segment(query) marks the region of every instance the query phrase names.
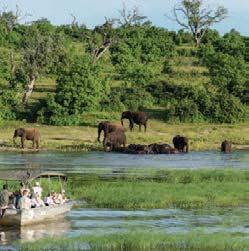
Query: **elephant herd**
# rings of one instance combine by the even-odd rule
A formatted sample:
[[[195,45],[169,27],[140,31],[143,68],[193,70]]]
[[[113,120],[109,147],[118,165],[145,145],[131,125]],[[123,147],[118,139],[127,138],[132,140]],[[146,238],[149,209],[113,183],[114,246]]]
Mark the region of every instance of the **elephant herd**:
[[[99,123],[98,128],[98,141],[99,143],[102,130],[104,132],[103,145],[105,151],[114,151],[126,153],[137,154],[164,154],[177,153],[181,152],[185,153],[189,152],[189,143],[188,138],[180,135],[175,136],[172,141],[174,147],[167,144],[161,144],[155,143],[147,145],[135,144],[131,144],[126,147],[127,142],[123,122],[124,119],[128,119],[130,131],[132,131],[136,123],[139,127],[140,132],[143,125],[145,133],[147,129],[148,115],[144,112],[140,112],[124,111],[121,116],[121,124],[114,124],[108,121],[103,121]],[[21,140],[21,147],[24,148],[25,146],[25,140],[30,140],[33,144],[33,148],[39,149],[41,139],[39,130],[35,128],[19,128],[14,131],[13,140],[14,145],[16,145],[15,139],[20,136]],[[232,147],[230,141],[224,140],[221,145],[221,152],[231,152]]]
[[[103,144],[105,151],[113,151],[134,154],[158,154],[183,153],[189,153],[189,143],[188,138],[180,135],[175,136],[172,141],[174,148],[168,144],[161,144],[155,143],[147,145],[135,144],[131,144],[126,147],[127,142],[125,132],[123,121],[125,119],[129,119],[129,127],[131,132],[133,129],[135,124],[139,125],[139,132],[143,124],[145,133],[147,128],[148,117],[145,112],[138,112],[124,111],[121,116],[121,125],[115,124],[108,121],[103,121],[99,123],[98,128],[98,140],[100,143],[100,137],[102,130],[104,133]],[[221,149],[222,152],[231,152],[231,143],[226,140],[222,142]]]

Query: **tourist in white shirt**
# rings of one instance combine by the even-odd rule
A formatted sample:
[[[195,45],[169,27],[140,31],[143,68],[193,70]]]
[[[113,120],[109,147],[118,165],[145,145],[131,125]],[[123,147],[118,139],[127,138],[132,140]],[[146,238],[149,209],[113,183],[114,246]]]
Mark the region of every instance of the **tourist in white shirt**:
[[[23,194],[19,201],[19,205],[18,208],[22,210],[24,209],[29,210],[31,207],[31,200],[28,196],[28,190],[25,190],[24,189]]]
[[[34,194],[38,194],[40,198],[41,196],[42,198],[42,187],[41,187],[39,182],[36,182],[34,187],[32,187],[33,191]]]

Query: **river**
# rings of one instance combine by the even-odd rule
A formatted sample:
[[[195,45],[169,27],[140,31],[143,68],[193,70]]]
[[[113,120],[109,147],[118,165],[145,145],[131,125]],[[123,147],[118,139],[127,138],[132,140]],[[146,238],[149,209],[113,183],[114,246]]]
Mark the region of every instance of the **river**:
[[[56,236],[60,235],[73,236],[77,236],[87,234],[104,233],[111,233],[119,231],[125,231],[129,229],[137,229],[160,230],[169,233],[183,233],[195,230],[204,230],[207,232],[234,232],[249,233],[248,208],[224,209],[200,210],[163,209],[149,210],[117,210],[88,208],[81,204],[57,222],[53,222],[24,227],[19,230],[12,228],[4,228],[0,226],[0,243],[8,245],[17,239],[28,240],[39,239],[46,236]],[[114,175],[119,173],[130,172],[134,170],[182,168],[188,169],[211,168],[228,168],[245,169],[249,168],[249,151],[236,151],[230,154],[223,154],[213,151],[205,152],[192,152],[188,154],[162,155],[134,155],[106,153],[102,152],[78,153],[49,152],[35,153],[0,153],[0,169],[37,169],[55,171],[61,171],[70,174],[82,174],[101,173]]]

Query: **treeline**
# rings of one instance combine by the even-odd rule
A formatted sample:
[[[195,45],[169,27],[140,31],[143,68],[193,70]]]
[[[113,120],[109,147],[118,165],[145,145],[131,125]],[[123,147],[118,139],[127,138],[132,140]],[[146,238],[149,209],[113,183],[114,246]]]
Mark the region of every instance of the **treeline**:
[[[245,120],[248,101],[249,47],[249,38],[242,36],[233,29],[222,37],[217,31],[208,30],[203,38],[200,46],[196,47],[193,37],[190,33],[182,31],[173,32],[163,28],[155,27],[151,22],[142,19],[133,23],[123,24],[118,25],[109,20],[93,29],[77,24],[54,26],[46,19],[37,20],[28,25],[19,24],[13,12],[2,12],[0,16],[0,120],[8,120],[23,119],[55,125],[63,125],[80,124],[84,113],[99,111],[122,111],[128,109],[134,110],[154,108],[159,108],[165,121],[173,120],[178,121],[206,121],[224,123],[231,123]],[[196,57],[198,66],[207,67],[206,75],[210,81],[197,85],[186,83],[171,81],[173,72],[173,63],[175,57]],[[37,81],[45,77],[51,77],[56,79],[56,91],[35,105],[30,105],[30,99],[36,90]],[[190,72],[194,79],[195,72]]]

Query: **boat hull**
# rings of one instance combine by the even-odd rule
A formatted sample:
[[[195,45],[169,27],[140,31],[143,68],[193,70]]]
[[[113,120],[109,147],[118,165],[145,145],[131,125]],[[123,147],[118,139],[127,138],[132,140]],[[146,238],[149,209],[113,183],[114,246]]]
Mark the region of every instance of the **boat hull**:
[[[70,211],[73,205],[73,202],[67,202],[62,205],[48,206],[44,207],[32,208],[28,210],[7,209],[5,214],[3,218],[1,219],[0,220],[0,225],[10,226],[17,225],[21,226],[33,224],[45,221],[46,220],[55,219],[56,216],[62,215]]]

